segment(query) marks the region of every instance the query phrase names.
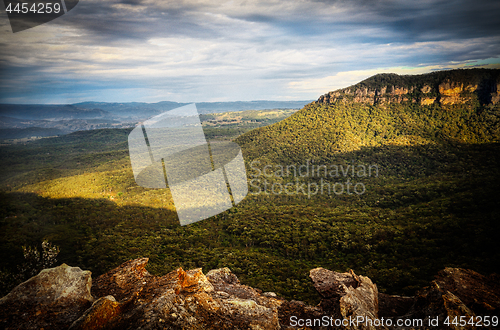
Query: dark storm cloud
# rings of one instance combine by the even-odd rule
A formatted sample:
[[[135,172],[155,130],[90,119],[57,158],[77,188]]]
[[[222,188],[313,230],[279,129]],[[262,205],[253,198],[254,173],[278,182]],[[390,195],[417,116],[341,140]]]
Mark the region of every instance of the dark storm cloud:
[[[76,12],[70,13],[66,19],[58,21],[57,24],[75,28],[88,34],[92,38],[91,42],[106,43],[119,43],[122,39],[135,40],[143,40],[160,35],[164,37],[169,36],[212,37],[217,36],[217,30],[203,25],[206,20],[199,11],[203,8],[185,5],[177,1],[170,6],[162,2],[157,3],[138,0],[114,0],[112,1],[81,1]]]
[[[250,1],[236,0],[226,2],[203,0],[169,1],[158,0],[83,0],[66,15],[38,28],[12,35],[5,16],[0,18],[3,47],[0,48],[1,99],[47,93],[90,95],[96,91],[135,89],[139,88],[170,91],[180,97],[185,93],[199,95],[198,100],[233,93],[234,98],[265,98],[269,95],[288,95],[288,85],[302,86],[301,81],[332,76],[338,73],[379,68],[427,66],[431,68],[453,66],[455,62],[496,58],[500,56],[500,1],[487,0],[476,2],[462,0],[448,1],[335,0]]]
[[[500,2],[495,0],[487,0],[479,2],[461,0],[457,1],[407,2],[396,5],[388,5],[392,2],[376,2],[373,9],[375,15],[380,18],[378,24],[385,25],[390,29],[400,32],[401,37],[406,37],[408,41],[457,40],[489,36],[498,36],[500,23]]]
[[[245,15],[244,13],[236,17],[251,21],[277,25],[296,33],[310,34],[310,30],[320,34],[328,34],[333,30],[340,29],[339,32],[351,30],[355,31],[364,26],[381,29],[393,33],[385,38],[394,38],[392,42],[403,42],[460,39],[499,35],[500,17],[500,0],[488,0],[477,2],[467,0],[445,1],[440,0],[426,1],[393,1],[381,0],[359,1],[353,0],[351,1],[311,1],[308,10],[293,11],[287,15],[271,14],[261,15],[253,14]],[[370,37],[382,37],[380,36],[361,33],[360,36]]]
[[[81,2],[68,19],[60,20],[58,24],[69,25],[89,33],[96,42],[117,42],[122,39],[133,39],[142,40],[158,36],[185,36],[197,38],[231,38],[231,29],[227,30],[222,29],[228,24],[221,22],[217,15],[221,15],[229,18],[266,25],[281,32],[283,39],[291,38],[309,37],[334,42],[393,43],[409,44],[414,42],[464,40],[481,37],[499,36],[500,16],[500,0],[485,0],[480,3],[465,0],[449,1],[434,0],[430,1],[366,1],[362,0],[342,1],[310,1],[309,3],[289,1],[286,6],[263,2],[257,6],[241,5],[235,4],[233,8],[225,8],[209,2],[170,2],[134,0],[116,0],[112,1]]]

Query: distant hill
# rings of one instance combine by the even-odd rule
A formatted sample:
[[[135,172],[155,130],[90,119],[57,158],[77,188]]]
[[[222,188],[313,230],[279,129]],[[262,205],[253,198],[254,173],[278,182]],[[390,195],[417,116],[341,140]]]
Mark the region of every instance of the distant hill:
[[[142,103],[138,102],[120,103],[86,102],[73,105],[85,109],[101,109],[114,114],[119,117],[124,118],[124,117],[146,119],[150,117],[181,106],[189,104],[190,103],[183,103],[165,101],[156,103]],[[197,109],[200,114],[218,113],[251,110],[284,109],[299,109],[311,101],[267,101],[248,101],[226,102],[196,102]]]
[[[9,139],[18,139],[40,137],[45,137],[63,135],[68,133],[68,132],[60,129],[54,128],[29,127],[29,128],[0,129],[0,140]]]
[[[120,103],[86,102],[69,105],[42,105],[0,104],[0,129],[11,129],[2,131],[2,139],[13,139],[26,134],[30,135],[33,130],[17,130],[15,129],[35,128],[56,129],[61,134],[82,130],[105,128],[116,128],[133,127],[140,122],[162,113],[187,104],[175,102],[164,101],[156,103],[142,103],[138,102]],[[246,102],[207,102],[197,103],[197,107],[200,114],[219,113],[250,110],[285,109],[299,109],[311,101],[250,101]]]
[[[153,103],[135,102],[117,103],[95,102],[85,102],[72,105],[83,109],[90,110],[97,109],[105,111],[111,115],[114,119],[144,120],[161,113],[187,104],[189,103],[182,103],[165,101],[163,102]]]
[[[197,108],[199,112],[203,114],[212,113],[217,113],[234,111],[255,110],[280,109],[299,109],[303,107],[312,101],[267,101],[250,101],[228,102],[206,102],[196,103]]]
[[[57,120],[80,119],[112,118],[112,114],[106,111],[99,109],[87,109],[78,107],[74,105],[39,105],[35,104],[31,105],[11,104],[0,104],[0,116],[10,117],[19,119],[36,120]]]
[[[58,129],[62,131],[69,132],[101,128],[110,128],[131,127],[140,122],[165,112],[189,104],[174,102],[165,101],[156,103],[131,102],[125,103],[89,102],[62,105],[32,104],[0,104],[0,128],[9,129],[35,127]],[[205,102],[197,103],[197,107],[200,114],[205,114],[252,110],[285,109],[299,109],[311,101],[251,101],[247,102]],[[4,131],[5,135],[12,134],[8,138],[15,138],[20,131]]]
[[[401,76],[394,74],[378,74],[350,87],[327,93],[292,116],[276,124],[251,131],[239,137],[236,141],[245,148],[247,156],[251,159],[261,158],[271,161],[301,161],[307,159],[326,159],[334,157],[336,153],[360,150],[365,147],[374,147],[388,145],[417,145],[449,142],[474,143],[500,142],[500,69],[471,69],[445,71],[413,76]]]
[[[103,118],[99,119],[74,119],[52,120],[44,120],[22,119],[15,118],[4,116],[0,116],[0,139],[14,139],[51,136],[67,134],[74,131],[89,130],[103,128],[120,128],[129,127],[135,123],[122,122],[110,119]]]
[[[3,121],[6,117],[25,120],[52,120],[89,119],[103,119],[123,121],[125,120],[132,121],[145,120],[160,113],[174,109],[189,104],[174,102],[164,101],[156,103],[142,103],[138,102],[120,103],[92,102],[86,102],[68,105],[54,105],[32,104],[27,105],[19,104],[0,104],[0,117]],[[200,114],[217,113],[234,111],[253,110],[282,109],[299,109],[311,101],[240,101],[238,102],[204,102],[196,103],[198,110]]]

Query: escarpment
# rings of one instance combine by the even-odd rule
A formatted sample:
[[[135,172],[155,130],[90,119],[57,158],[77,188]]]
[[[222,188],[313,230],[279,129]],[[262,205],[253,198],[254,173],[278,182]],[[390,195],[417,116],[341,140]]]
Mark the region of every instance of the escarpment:
[[[334,103],[338,101],[345,102],[364,103],[374,105],[383,105],[393,103],[416,103],[422,105],[438,104],[443,106],[457,104],[463,104],[472,101],[476,101],[483,105],[496,104],[500,101],[500,69],[468,69],[466,70],[457,70],[443,71],[420,75],[402,76],[395,74],[378,74],[352,86],[327,93],[321,96],[315,103],[320,104]]]

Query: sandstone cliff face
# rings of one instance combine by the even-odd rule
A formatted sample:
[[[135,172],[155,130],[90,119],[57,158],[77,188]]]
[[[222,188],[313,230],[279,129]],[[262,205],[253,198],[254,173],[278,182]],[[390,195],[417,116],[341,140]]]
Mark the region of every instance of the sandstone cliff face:
[[[374,76],[360,83],[350,87],[334,91],[321,96],[315,103],[322,104],[334,103],[339,101],[382,105],[392,103],[417,103],[421,105],[429,105],[436,104],[443,105],[462,104],[477,98],[481,104],[497,104],[500,100],[500,79],[497,70],[491,70],[486,74],[480,71],[474,75],[468,75],[469,81],[462,79],[454,80],[454,77],[448,78],[445,73],[438,76],[432,76],[432,74],[417,76],[399,76],[394,74]],[[402,79],[394,79],[398,76]]]
[[[500,285],[497,276],[486,277],[470,270],[447,268],[440,272],[429,288],[424,289],[415,297],[392,296],[379,293],[376,285],[367,277],[356,275],[353,271],[340,273],[321,268],[310,270],[310,278],[323,299],[318,306],[309,306],[299,301],[287,301],[270,292],[264,292],[241,284],[237,277],[227,268],[212,270],[205,274],[199,269],[185,271],[181,268],[161,277],[153,276],[145,269],[148,259],[143,258],[129,261],[91,282],[90,272],[64,265],[46,270],[20,285],[0,300],[0,329],[9,329],[174,329],[400,329],[396,326],[345,323],[341,325],[325,324],[326,320],[346,320],[361,317],[369,319],[412,319],[419,318],[427,322],[430,318],[439,317],[441,322],[435,329],[448,329],[442,322],[446,316],[498,315],[500,311]],[[428,329],[428,326],[417,327],[412,329]]]

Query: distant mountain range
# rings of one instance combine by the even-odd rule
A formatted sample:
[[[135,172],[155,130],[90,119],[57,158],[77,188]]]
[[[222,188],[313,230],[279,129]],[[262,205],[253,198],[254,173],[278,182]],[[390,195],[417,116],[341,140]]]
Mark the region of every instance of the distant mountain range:
[[[28,105],[16,104],[0,104],[0,139],[32,137],[35,132],[43,132],[43,136],[58,135],[80,130],[115,127],[129,127],[163,112],[188,104],[165,101],[156,103],[141,103],[137,102],[121,103],[88,102],[66,105],[42,105],[32,104]],[[203,114],[250,110],[279,109],[299,109],[311,101],[241,101],[239,102],[206,102],[196,103],[199,113]],[[43,128],[44,129],[30,130],[25,128]]]
[[[137,118],[145,119],[163,112],[185,105],[190,103],[183,103],[165,101],[156,103],[141,103],[137,102],[123,103],[115,103],[87,102],[74,104],[74,106],[87,110],[98,109],[106,111],[120,117]],[[248,101],[226,102],[197,102],[196,104],[199,114],[217,113],[250,110],[281,109],[299,109],[312,101],[263,101]]]

